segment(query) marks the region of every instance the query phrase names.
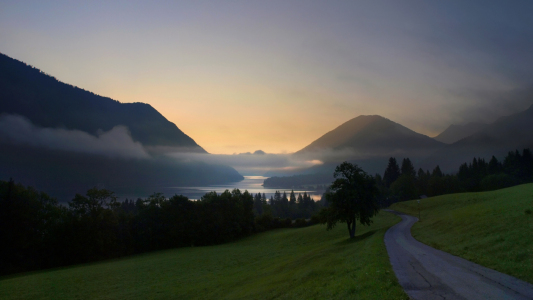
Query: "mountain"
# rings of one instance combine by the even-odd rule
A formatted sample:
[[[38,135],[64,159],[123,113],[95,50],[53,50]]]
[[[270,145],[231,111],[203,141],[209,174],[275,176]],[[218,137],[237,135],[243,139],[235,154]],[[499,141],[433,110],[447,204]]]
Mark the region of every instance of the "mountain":
[[[297,155],[322,154],[322,158],[328,161],[335,161],[344,156],[354,158],[365,159],[379,157],[400,156],[414,158],[426,155],[444,146],[444,144],[429,137],[415,132],[399,124],[380,116],[374,115],[370,116],[359,116],[344,123],[321,137],[294,154]]]
[[[37,126],[55,128],[75,129],[95,134],[99,131],[108,131],[118,125],[127,126],[131,134],[132,138],[146,146],[168,146],[182,149],[183,151],[192,152],[207,153],[195,141],[180,130],[176,125],[169,121],[150,105],[143,103],[121,103],[115,100],[97,95],[90,92],[61,82],[38,69],[0,53],[0,113],[14,114],[24,116]]]
[[[388,162],[388,157],[395,157],[401,162],[401,158],[410,158],[415,164],[428,155],[445,146],[445,144],[411,130],[386,118],[376,115],[367,116],[361,115],[346,122],[322,136],[307,146],[293,154],[299,159],[312,160],[319,160],[324,163],[307,169],[291,170],[285,173],[277,172],[268,172],[268,176],[286,176],[277,181],[285,179],[293,181],[313,177],[314,181],[321,180],[329,184],[333,178],[332,175],[335,168],[340,162],[345,161],[355,163],[369,174],[383,174]],[[302,178],[295,176],[302,174]]]
[[[147,196],[165,187],[210,185],[241,181],[243,177],[234,169],[227,166],[204,163],[202,157],[210,155],[192,139],[147,103],[121,103],[61,82],[35,68],[0,54],[0,154],[0,179],[5,180],[12,178],[18,183],[32,186],[57,198],[62,202],[71,200],[75,193],[83,193],[95,186],[103,187],[129,195]],[[181,152],[182,158],[166,156],[168,152]]]
[[[487,124],[481,123],[472,122],[464,125],[451,125],[445,130],[442,133],[432,138],[443,143],[452,144],[479,131],[488,125]]]
[[[133,197],[146,197],[156,192],[162,192],[169,191],[168,187],[177,187],[212,185],[240,181],[244,178],[234,169],[228,166],[208,164],[200,161],[179,161],[163,156],[159,156],[146,159],[123,159],[93,154],[89,154],[17,144],[0,142],[0,180],[7,180],[12,177],[17,183],[31,186],[47,193],[62,202],[66,202],[72,199],[76,193],[84,194],[89,189],[95,186],[108,189],[115,192],[120,196],[127,195]],[[169,197],[174,194],[165,194]]]
[[[533,104],[527,110],[501,118],[492,123],[487,125],[479,131],[437,151],[428,157],[422,162],[422,166],[427,169],[432,169],[438,164],[444,172],[457,172],[459,165],[465,162],[471,162],[474,157],[480,157],[488,160],[493,155],[501,160],[509,151],[520,150],[527,148],[533,149]]]

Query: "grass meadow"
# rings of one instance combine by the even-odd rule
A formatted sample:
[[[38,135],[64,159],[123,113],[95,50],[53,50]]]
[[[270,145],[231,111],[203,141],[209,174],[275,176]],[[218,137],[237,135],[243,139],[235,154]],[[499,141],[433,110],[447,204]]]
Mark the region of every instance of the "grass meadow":
[[[325,226],[319,225],[297,229],[282,229],[259,234],[228,244],[206,247],[183,248],[141,255],[110,261],[19,275],[0,279],[0,299],[408,299],[396,279],[391,267],[383,240],[384,233],[392,225],[398,222],[401,218],[383,211],[374,219],[374,223],[367,227],[358,225],[355,239],[349,240],[346,224],[339,224],[333,231],[326,231]]]
[[[509,188],[487,192],[452,194],[423,199],[419,205],[415,200],[393,204],[391,208],[395,210],[418,216],[418,207],[420,204],[421,220],[412,227],[412,234],[418,240],[431,246],[499,271],[516,277],[533,284],[533,184],[525,184]]]

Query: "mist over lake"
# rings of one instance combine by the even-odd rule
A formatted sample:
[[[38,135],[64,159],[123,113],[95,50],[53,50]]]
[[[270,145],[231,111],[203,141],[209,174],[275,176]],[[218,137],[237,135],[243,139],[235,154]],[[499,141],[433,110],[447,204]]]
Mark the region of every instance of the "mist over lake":
[[[278,189],[282,194],[285,190],[289,194],[291,190],[287,189],[263,188],[263,181],[269,177],[259,176],[245,176],[243,181],[217,185],[197,186],[188,186],[182,187],[178,186],[156,187],[151,191],[146,188],[124,187],[114,188],[110,187],[109,189],[113,190],[120,200],[129,199],[145,198],[154,193],[157,192],[163,193],[166,197],[170,197],[176,194],[179,195],[183,195],[191,199],[199,199],[208,192],[214,191],[218,193],[221,193],[227,190],[239,189],[243,193],[246,189],[250,194],[264,193],[268,200]],[[324,191],[315,189],[299,189],[293,191],[297,194],[307,192],[315,201],[319,201]]]
[[[533,222],[533,1],[482,1],[403,1],[129,1],[127,6],[117,1],[28,1],[1,1],[0,24],[0,299],[303,299],[533,299]]]

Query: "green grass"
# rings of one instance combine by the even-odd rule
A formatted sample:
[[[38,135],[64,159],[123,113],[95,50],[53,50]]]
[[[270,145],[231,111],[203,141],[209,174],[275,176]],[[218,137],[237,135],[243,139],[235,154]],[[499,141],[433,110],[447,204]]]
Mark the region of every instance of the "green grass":
[[[148,254],[112,261],[24,275],[0,280],[0,299],[294,299],[407,299],[392,270],[382,238],[387,228],[399,221],[400,217],[384,212],[378,215],[370,227],[358,226],[355,239],[349,240],[345,223],[328,232],[322,224],[300,229],[283,229],[260,234],[229,244],[207,247],[184,248]]]
[[[429,198],[421,200],[421,222],[417,222],[412,229],[413,236],[418,240],[431,246],[464,258],[482,265],[533,283],[533,214],[530,213],[533,208],[533,184],[526,184],[510,188],[488,192],[453,194]],[[394,204],[391,208],[395,210],[418,216],[418,204],[415,200]]]

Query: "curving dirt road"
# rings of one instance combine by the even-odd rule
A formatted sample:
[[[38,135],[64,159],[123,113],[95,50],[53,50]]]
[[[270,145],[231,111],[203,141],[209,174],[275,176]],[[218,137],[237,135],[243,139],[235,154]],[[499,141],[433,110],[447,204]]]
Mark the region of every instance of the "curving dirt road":
[[[524,299],[533,299],[533,285],[508,275],[486,268],[466,260],[428,246],[415,240],[410,233],[411,226],[419,220],[415,217],[389,210],[387,210],[402,217],[402,221],[389,229],[385,235],[385,243],[393,269],[401,285],[409,296],[413,299]]]

